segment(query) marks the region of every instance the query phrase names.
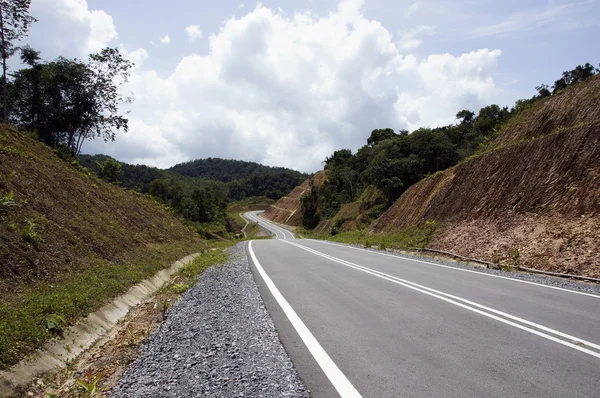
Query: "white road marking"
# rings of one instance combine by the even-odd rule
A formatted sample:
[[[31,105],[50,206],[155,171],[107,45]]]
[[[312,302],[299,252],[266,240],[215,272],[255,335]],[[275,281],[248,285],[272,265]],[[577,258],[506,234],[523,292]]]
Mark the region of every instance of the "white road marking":
[[[299,244],[286,241],[289,244],[335,262],[375,276],[439,299],[468,310],[509,325],[563,345],[574,349],[600,359],[600,353],[595,352],[576,344],[580,343],[600,350],[599,345],[584,340],[561,332],[491,308],[430,288],[378,271],[334,257]],[[567,338],[573,342],[565,341],[552,336],[489,313],[481,310],[485,310],[537,328],[561,337]]]
[[[275,233],[276,239],[280,239],[280,233],[284,236],[281,239],[286,239],[286,237],[285,232],[283,232],[272,226],[268,223],[259,219],[256,213],[249,213],[251,212],[247,213],[249,218],[253,221],[260,225],[262,225],[269,230]]]
[[[289,231],[270,222],[260,218],[256,212],[248,213],[252,219],[260,225],[261,224],[275,233],[278,239],[280,232],[283,236],[283,241],[288,239],[287,233],[290,235],[291,239],[295,239],[294,234]]]
[[[591,297],[600,299],[600,295],[589,293],[553,286],[538,283],[504,276],[486,273],[435,263],[400,256],[392,254],[378,252],[364,249],[349,245],[340,244],[321,240],[306,239],[317,242],[362,251],[373,254],[395,258],[408,261],[422,263],[435,266],[449,269],[457,271],[473,273],[483,276],[492,277],[508,280],[515,282],[528,284],[542,287]]]
[[[250,255],[255,266],[271,293],[278,303],[310,352],[327,377],[333,385],[342,398],[361,398],[360,394],[333,361],[283,296],[258,261],[252,248],[252,241],[250,241],[248,247]]]

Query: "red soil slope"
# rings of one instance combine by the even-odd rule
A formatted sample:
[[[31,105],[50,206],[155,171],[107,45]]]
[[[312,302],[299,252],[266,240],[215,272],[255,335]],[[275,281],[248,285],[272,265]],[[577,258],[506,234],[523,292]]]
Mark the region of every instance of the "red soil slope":
[[[523,265],[541,269],[600,277],[600,78],[597,77],[542,101],[510,123],[491,145],[492,150],[424,180],[410,188],[391,208],[372,224],[372,230],[377,233],[397,231],[430,220],[439,221],[441,226],[430,246],[492,261],[509,262],[513,249],[519,250]]]

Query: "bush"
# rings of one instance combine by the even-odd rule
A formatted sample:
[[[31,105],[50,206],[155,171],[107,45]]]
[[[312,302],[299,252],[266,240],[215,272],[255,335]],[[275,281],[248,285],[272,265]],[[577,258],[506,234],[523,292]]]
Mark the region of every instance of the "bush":
[[[122,165],[118,162],[112,158],[108,158],[103,162],[96,162],[100,169],[99,176],[102,179],[106,181],[115,184],[120,184],[119,177],[120,179]]]
[[[36,225],[33,221],[29,220],[28,219],[22,233],[22,238],[26,241],[31,243],[35,242],[38,238],[38,234],[36,230]]]

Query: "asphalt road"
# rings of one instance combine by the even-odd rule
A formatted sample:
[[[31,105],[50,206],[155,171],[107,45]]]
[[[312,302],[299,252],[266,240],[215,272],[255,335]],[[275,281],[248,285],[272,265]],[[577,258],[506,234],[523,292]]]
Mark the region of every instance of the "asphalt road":
[[[248,247],[258,285],[266,305],[273,317],[281,339],[299,373],[315,397],[600,397],[600,296],[472,271],[319,241],[295,239],[292,233],[253,214],[246,215],[274,232],[276,239],[251,242]]]

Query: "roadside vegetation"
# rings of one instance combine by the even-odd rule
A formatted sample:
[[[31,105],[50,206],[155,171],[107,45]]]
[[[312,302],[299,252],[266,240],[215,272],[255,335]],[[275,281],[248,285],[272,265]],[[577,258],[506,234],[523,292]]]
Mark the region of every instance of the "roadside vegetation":
[[[230,203],[227,208],[227,215],[234,231],[238,237],[242,236],[242,230],[246,224],[246,220],[243,216],[244,213],[251,211],[265,210],[276,201],[265,197],[252,197],[246,199]],[[250,228],[253,223],[249,223],[245,231],[248,237],[248,228]]]
[[[419,226],[407,228],[398,232],[382,234],[370,234],[367,229],[361,229],[338,233],[334,235],[328,234],[320,234],[313,231],[301,228],[296,231],[297,236],[305,238],[327,240],[334,242],[357,245],[361,245],[367,248],[377,248],[381,250],[407,250],[426,247],[432,239],[438,227],[437,223],[433,221],[428,221]]]
[[[208,246],[202,243],[191,242],[157,245],[152,251],[143,248],[129,255],[135,259],[126,263],[111,262],[104,260],[97,260],[75,275],[67,273],[54,278],[52,282],[42,281],[21,286],[18,290],[3,294],[0,306],[0,369],[13,365],[25,356],[40,348],[48,340],[54,337],[60,337],[67,326],[96,309],[113,297],[125,292],[128,288],[144,279],[149,278],[175,261],[180,259],[193,252],[206,251]],[[193,272],[199,266],[193,266],[187,273]]]
[[[316,230],[319,234],[328,235],[366,227],[386,210],[410,187],[423,179],[454,166],[472,157],[491,149],[491,145],[500,132],[511,122],[538,102],[562,93],[566,88],[580,83],[597,74],[599,70],[587,63],[563,74],[551,87],[543,84],[537,87],[538,94],[529,99],[519,100],[511,109],[493,104],[480,109],[478,113],[468,110],[462,110],[456,114],[457,123],[436,128],[422,127],[410,133],[406,129],[397,132],[389,128],[372,130],[366,144],[355,153],[348,149],[337,150],[324,161],[327,180],[318,186],[313,183],[311,191],[301,198],[302,226],[308,230]],[[351,209],[343,206],[352,203],[361,203]],[[345,216],[339,214],[346,211],[352,213]]]
[[[81,165],[91,170],[105,180],[135,191],[153,196],[162,204],[171,207],[177,215],[204,231],[209,231],[213,234],[236,234],[236,225],[230,225],[231,213],[229,209],[237,204],[252,204],[271,203],[292,189],[308,176],[290,169],[268,167],[251,162],[210,158],[183,163],[166,170],[140,165],[131,165],[119,162],[105,155],[79,155],[78,160]],[[264,210],[264,206],[254,206],[251,210]]]
[[[76,360],[68,363],[66,367],[57,373],[45,376],[42,383],[34,381],[28,388],[23,389],[22,395],[47,398],[52,396],[70,398],[90,396],[89,391],[93,388],[97,389],[95,397],[104,397],[108,390],[116,386],[122,374],[128,366],[139,354],[139,348],[144,342],[165,320],[167,311],[175,304],[182,294],[194,285],[202,273],[210,267],[225,263],[227,259],[226,249],[237,242],[229,241],[227,242],[212,242],[211,246],[207,246],[200,255],[172,276],[171,280],[162,287],[151,301],[134,308],[116,327],[115,335],[105,343],[98,343]]]

